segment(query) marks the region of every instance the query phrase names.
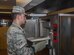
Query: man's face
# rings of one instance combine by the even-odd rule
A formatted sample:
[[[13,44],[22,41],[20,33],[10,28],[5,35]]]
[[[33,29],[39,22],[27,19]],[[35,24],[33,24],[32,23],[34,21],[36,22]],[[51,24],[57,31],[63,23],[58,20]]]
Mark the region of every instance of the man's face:
[[[26,23],[26,16],[23,14],[21,14],[21,18],[20,19],[21,25]]]

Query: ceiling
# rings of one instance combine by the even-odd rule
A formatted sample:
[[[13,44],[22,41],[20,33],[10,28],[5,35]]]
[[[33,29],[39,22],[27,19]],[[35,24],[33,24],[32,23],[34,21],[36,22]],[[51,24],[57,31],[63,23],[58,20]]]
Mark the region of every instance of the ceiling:
[[[11,6],[15,5],[15,0],[0,0],[0,5],[5,6],[6,5]]]
[[[60,9],[68,8],[68,7],[74,7],[74,0],[0,0],[0,20],[1,18],[7,18],[8,17],[9,20],[11,16],[10,14],[12,9],[12,6],[14,6],[14,5],[19,5],[25,8],[26,9],[26,12],[33,12],[35,10],[39,8],[48,9],[48,10],[53,10],[54,11],[54,10],[60,10]],[[25,2],[26,2],[26,3]],[[30,2],[30,3],[29,2]],[[28,3],[29,3],[29,4]],[[40,11],[40,10],[39,10]]]
[[[64,9],[74,7],[74,0],[45,0],[45,1],[41,3],[36,6],[34,6],[30,9],[26,11],[32,11],[32,12],[37,9],[40,8],[48,9],[48,10],[52,12],[52,11]],[[28,7],[28,6],[27,5],[27,7]]]
[[[37,0],[0,0],[0,13],[9,12],[11,12],[12,8],[12,6],[17,5],[24,7],[26,6],[27,9],[25,10],[28,10],[39,4],[43,2],[45,0],[39,0],[41,1]],[[31,4],[28,4],[29,2]],[[28,5],[28,8],[27,6]]]
[[[16,1],[14,0],[0,0],[0,13],[3,12],[11,12],[12,8],[12,5],[13,7],[16,3]]]
[[[25,6],[33,0],[16,0],[16,5],[18,5],[24,7]]]
[[[25,6],[30,2],[33,0],[0,0],[0,9],[6,9],[10,9],[12,6],[17,5],[24,7]],[[8,8],[6,8],[6,7],[7,7]]]
[[[61,9],[70,7],[74,7],[74,0],[46,0],[44,4],[46,7],[47,8],[53,8],[53,7],[57,9]]]
[[[70,7],[74,7],[74,0],[0,0],[0,12],[3,11],[9,12],[8,11],[10,12],[12,8],[12,6],[17,5],[19,5],[25,8],[26,10],[27,11],[32,9],[36,9],[34,8],[39,7],[47,9],[57,10],[66,8]],[[28,3],[29,3],[29,4],[28,5]]]
[[[32,0],[31,2],[24,7],[26,11],[29,10],[34,7],[44,2],[46,0]]]

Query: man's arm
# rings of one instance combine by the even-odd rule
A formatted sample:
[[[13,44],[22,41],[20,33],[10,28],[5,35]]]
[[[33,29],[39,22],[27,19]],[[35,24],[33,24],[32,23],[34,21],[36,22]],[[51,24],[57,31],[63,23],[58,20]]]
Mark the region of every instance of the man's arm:
[[[13,33],[11,33],[14,45],[15,48],[18,49],[24,47],[27,43],[25,37],[23,33],[17,31],[13,31]]]

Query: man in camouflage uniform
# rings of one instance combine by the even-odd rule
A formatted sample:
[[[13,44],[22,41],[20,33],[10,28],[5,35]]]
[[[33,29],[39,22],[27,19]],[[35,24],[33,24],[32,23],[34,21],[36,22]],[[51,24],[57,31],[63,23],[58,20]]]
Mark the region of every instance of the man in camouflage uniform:
[[[24,8],[23,8],[19,6],[14,6],[12,11],[13,15],[13,22],[9,29],[8,28],[7,35],[7,39],[8,51],[8,55],[33,55],[33,52],[31,47],[28,47],[27,41],[25,37],[25,34],[22,28],[21,29],[21,25],[26,23],[25,11]]]

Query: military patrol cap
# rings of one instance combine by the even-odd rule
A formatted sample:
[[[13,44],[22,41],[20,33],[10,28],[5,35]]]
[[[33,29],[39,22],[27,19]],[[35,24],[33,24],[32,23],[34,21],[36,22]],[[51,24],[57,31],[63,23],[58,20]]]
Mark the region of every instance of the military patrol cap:
[[[25,13],[25,9],[23,7],[19,6],[13,6],[12,13]]]

